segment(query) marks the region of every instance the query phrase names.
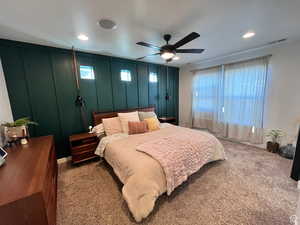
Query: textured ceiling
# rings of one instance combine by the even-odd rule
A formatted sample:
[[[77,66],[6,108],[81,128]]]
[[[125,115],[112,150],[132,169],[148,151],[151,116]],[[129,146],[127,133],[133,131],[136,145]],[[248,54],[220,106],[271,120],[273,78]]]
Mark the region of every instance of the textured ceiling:
[[[0,14],[0,38],[4,38],[59,47],[69,48],[73,45],[78,49],[85,51],[134,59],[155,52],[153,50],[138,46],[134,43],[144,41],[159,45],[165,44],[161,37],[167,32],[173,35],[171,44],[193,31],[200,33],[201,37],[183,48],[206,48],[205,52],[201,55],[185,54],[179,54],[181,60],[171,63],[179,66],[184,64],[214,57],[266,44],[268,42],[288,37],[290,41],[300,39],[300,0],[187,0],[112,0],[108,1],[100,0],[29,0],[23,1],[17,0],[1,1]],[[104,30],[97,25],[97,21],[102,18],[111,18],[117,22],[118,28],[110,31]],[[254,30],[257,35],[251,39],[245,40],[240,37],[249,30]],[[88,42],[84,42],[77,39],[78,33],[85,33],[89,38]],[[158,55],[145,60],[149,62],[164,63]]]

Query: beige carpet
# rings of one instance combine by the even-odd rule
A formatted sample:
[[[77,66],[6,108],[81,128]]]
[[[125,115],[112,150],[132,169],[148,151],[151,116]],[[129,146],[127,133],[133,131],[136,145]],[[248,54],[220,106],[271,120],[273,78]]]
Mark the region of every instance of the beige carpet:
[[[174,191],[171,196],[164,195],[159,198],[151,215],[140,224],[157,225],[238,225],[283,225],[290,224],[289,217],[295,213],[297,198],[296,183],[289,178],[290,169],[292,161],[282,158],[277,155],[257,148],[225,141],[222,141],[226,149],[228,160],[209,164],[192,176],[189,180]],[[73,167],[68,164],[61,164],[59,168],[58,189],[58,225],[121,225],[136,224],[131,216],[126,204],[122,197],[121,190],[122,186],[106,163],[92,162]]]

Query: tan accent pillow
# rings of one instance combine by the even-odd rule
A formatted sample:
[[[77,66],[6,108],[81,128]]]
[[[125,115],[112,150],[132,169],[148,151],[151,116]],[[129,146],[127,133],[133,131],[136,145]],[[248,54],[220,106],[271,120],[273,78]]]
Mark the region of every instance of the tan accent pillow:
[[[102,119],[102,121],[106,135],[110,135],[118,133],[122,133],[122,127],[120,121],[118,117],[112,117],[114,118],[110,118]]]
[[[133,134],[137,134],[144,133],[148,132],[148,126],[146,121],[139,122],[135,122],[129,121],[128,124],[128,129],[129,127],[128,133],[129,135]]]
[[[151,131],[159,130],[160,128],[160,124],[159,120],[155,117],[151,117],[153,118],[147,118],[143,120],[146,121],[148,126],[148,130]]]
[[[138,113],[136,110],[135,112],[125,113],[118,113],[118,116],[120,120],[123,132],[126,133],[128,133],[128,123],[129,121],[136,122],[140,122],[139,118]]]

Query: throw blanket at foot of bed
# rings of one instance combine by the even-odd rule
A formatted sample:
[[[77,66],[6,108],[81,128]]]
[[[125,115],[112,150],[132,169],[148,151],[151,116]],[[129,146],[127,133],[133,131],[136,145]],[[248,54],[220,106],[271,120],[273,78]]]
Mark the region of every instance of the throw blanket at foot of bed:
[[[167,188],[167,194],[170,195],[174,189],[187,180],[188,177],[199,170],[204,165],[211,161],[212,156],[215,151],[215,146],[219,144],[217,138],[211,138],[211,135],[201,132],[195,130],[187,129],[182,129],[181,131],[175,134],[165,137],[160,138],[137,146],[137,150],[146,153],[158,161],[162,167],[164,171],[166,176]]]

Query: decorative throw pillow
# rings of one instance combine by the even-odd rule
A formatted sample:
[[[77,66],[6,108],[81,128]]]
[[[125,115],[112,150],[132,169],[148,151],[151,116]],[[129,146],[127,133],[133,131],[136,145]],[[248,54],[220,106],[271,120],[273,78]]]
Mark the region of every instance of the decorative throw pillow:
[[[96,134],[98,137],[104,134],[105,132],[103,124],[102,123],[95,126],[92,128],[92,132]]]
[[[148,130],[151,131],[159,130],[160,128],[160,123],[156,117],[151,117],[153,118],[147,118],[143,121],[146,121],[148,126]]]
[[[125,113],[118,113],[118,116],[120,120],[123,132],[124,133],[128,133],[128,122],[130,121],[134,122],[138,122],[140,121],[139,118],[138,113],[136,110],[135,112]]]
[[[139,110],[138,114],[141,121],[142,121],[147,118],[149,118],[156,117],[157,119],[157,114],[156,116],[155,112],[140,112]]]
[[[129,128],[128,133],[129,135],[133,134],[137,134],[144,133],[148,132],[148,126],[146,121],[136,122],[129,121],[128,124],[128,130]]]
[[[112,118],[102,119],[102,121],[106,135],[110,135],[118,133],[122,133],[122,127],[120,121],[118,117],[114,117]]]

